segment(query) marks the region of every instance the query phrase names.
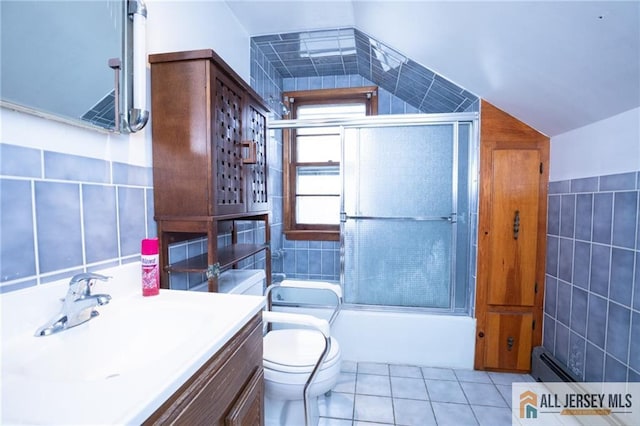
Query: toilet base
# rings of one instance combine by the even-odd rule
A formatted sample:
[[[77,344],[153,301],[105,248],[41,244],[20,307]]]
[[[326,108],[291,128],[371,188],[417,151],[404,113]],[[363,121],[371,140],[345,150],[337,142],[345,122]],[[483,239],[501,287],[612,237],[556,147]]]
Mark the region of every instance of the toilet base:
[[[300,426],[305,425],[305,420],[304,403],[302,399],[290,400],[275,399],[265,396],[265,426]],[[318,397],[312,397],[309,404],[312,422],[310,426],[317,426],[319,421],[318,402]]]

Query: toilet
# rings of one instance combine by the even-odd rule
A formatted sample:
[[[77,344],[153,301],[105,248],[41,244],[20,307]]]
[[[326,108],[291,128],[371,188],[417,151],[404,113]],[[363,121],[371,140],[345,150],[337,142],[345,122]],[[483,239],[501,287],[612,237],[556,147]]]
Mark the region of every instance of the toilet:
[[[263,342],[263,359],[265,390],[265,426],[304,426],[307,416],[304,399],[305,385],[314,370],[329,341],[329,348],[312,381],[307,392],[308,417],[312,425],[316,425],[318,420],[318,397],[332,390],[337,383],[341,368],[341,352],[339,342],[330,336],[330,325],[328,321],[310,315],[287,312],[263,312],[264,322],[304,325],[304,328],[279,328],[269,331],[265,336]],[[329,283],[289,281],[285,280],[279,285],[284,287],[309,288],[307,285],[335,292],[338,301],[336,313],[341,305],[341,290],[339,286]]]
[[[265,426],[304,426],[307,415],[304,398],[305,386],[325,348],[328,339],[329,349],[307,392],[309,417],[314,425],[318,422],[318,397],[332,390],[336,385],[341,369],[341,352],[339,342],[330,336],[330,324],[336,317],[342,302],[342,294],[340,285],[316,281],[285,280],[280,283],[272,285],[265,293],[270,297],[270,289],[282,287],[331,291],[336,297],[336,307],[329,321],[309,315],[289,312],[268,312],[275,315],[276,320],[270,321],[268,316],[263,316],[265,323],[269,322],[277,326],[263,337],[263,358],[265,393]],[[265,277],[264,270],[227,270],[218,277],[219,292],[234,294],[264,295]],[[196,290],[206,291],[206,282]],[[304,324],[305,328],[294,328]]]

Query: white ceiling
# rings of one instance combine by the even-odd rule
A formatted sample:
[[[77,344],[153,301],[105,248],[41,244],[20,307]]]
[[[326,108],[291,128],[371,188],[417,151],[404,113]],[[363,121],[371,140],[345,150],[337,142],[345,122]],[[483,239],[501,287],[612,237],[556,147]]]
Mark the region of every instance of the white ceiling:
[[[344,27],[355,27],[502,109],[549,136],[554,136],[640,106],[640,1],[425,1],[342,0],[338,1],[296,0],[283,1],[263,0],[225,0],[250,36]]]

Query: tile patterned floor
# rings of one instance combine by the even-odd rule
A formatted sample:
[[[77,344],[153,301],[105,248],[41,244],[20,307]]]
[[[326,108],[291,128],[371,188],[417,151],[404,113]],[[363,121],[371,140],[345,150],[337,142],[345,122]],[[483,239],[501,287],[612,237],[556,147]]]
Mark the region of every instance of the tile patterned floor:
[[[476,371],[373,363],[359,363],[343,361],[342,372],[337,385],[331,395],[321,397],[319,402],[320,426],[366,426],[381,425],[414,426],[445,425],[464,426],[470,425],[511,426],[511,382],[534,381],[531,376],[525,375]]]

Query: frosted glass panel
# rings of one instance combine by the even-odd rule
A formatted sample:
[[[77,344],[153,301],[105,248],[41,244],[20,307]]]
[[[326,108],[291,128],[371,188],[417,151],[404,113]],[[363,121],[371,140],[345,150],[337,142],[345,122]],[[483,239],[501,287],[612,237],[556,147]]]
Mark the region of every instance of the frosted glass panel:
[[[344,145],[345,197],[345,210],[348,216],[370,216],[431,217],[450,216],[453,211],[452,202],[454,145],[452,124],[375,128],[346,129]]]
[[[296,187],[298,195],[312,195],[323,194],[340,195],[340,173],[339,166],[325,166],[321,167],[305,166],[296,167]]]
[[[339,224],[340,216],[340,200],[339,196],[296,196],[296,219],[298,223],[305,224]]]
[[[344,224],[345,264],[344,278],[345,284],[345,302],[359,304],[443,308],[449,308],[451,299],[451,251],[452,225],[448,222],[442,221],[349,220]]]

